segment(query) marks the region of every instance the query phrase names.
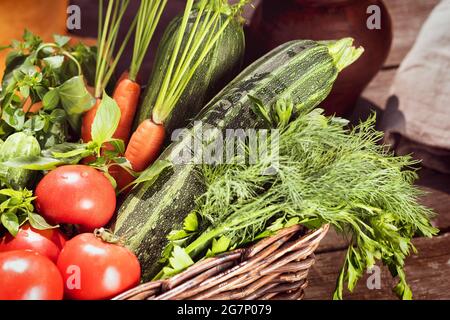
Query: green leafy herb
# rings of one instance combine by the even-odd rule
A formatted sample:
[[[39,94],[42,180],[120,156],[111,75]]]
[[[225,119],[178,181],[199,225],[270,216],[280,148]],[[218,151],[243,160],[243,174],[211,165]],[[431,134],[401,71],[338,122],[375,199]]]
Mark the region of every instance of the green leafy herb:
[[[30,211],[28,213],[28,220],[33,228],[40,230],[44,230],[56,228],[59,226],[53,226],[47,223],[43,217],[38,214],[37,214]]]
[[[53,158],[47,158],[39,156],[26,156],[24,157],[19,157],[3,162],[2,165],[8,167],[19,169],[30,170],[44,171],[53,169],[60,165],[65,163],[61,161]]]
[[[211,248],[210,248],[206,254],[206,257],[210,257],[218,255],[218,254],[226,252],[230,247],[231,239],[225,236],[223,236],[218,239],[213,239]]]
[[[66,36],[58,35],[54,35],[54,42],[60,47],[62,47],[66,46],[69,42],[70,41],[70,37]]]
[[[17,216],[11,211],[7,211],[1,214],[1,221],[2,225],[6,228],[11,235],[16,236],[19,230],[19,220]]]
[[[150,181],[155,181],[158,176],[165,170],[173,165],[172,162],[165,160],[158,160],[154,163],[147,169],[141,173],[137,175],[137,178],[131,183],[132,184],[127,186],[122,190],[121,191],[128,189],[131,185],[135,186],[142,183]],[[126,166],[121,166],[124,167],[126,170]]]
[[[65,142],[69,136],[67,129],[69,124],[77,132],[79,128],[81,114],[93,106],[93,98],[87,91],[82,72],[90,69],[95,61],[96,51],[82,44],[73,47],[69,45],[70,37],[54,35],[55,43],[43,43],[41,39],[28,31],[24,32],[23,41],[15,41],[9,46],[12,50],[8,56],[6,68],[2,83],[2,89],[0,95],[0,138],[6,139],[12,133],[22,131],[35,136],[43,149]]]
[[[59,103],[60,99],[58,91],[59,90],[51,89],[44,95],[43,102],[43,106],[44,110],[52,110],[57,107],[58,103]]]
[[[174,246],[172,253],[172,255],[169,259],[170,263],[170,267],[165,267],[164,270],[164,276],[169,277],[182,271],[194,264],[193,260],[191,258],[186,252],[184,249],[178,246]]]
[[[121,113],[116,101],[108,96],[106,93],[103,93],[103,98],[101,102],[92,125],[92,138],[94,143],[96,143],[100,147],[106,142],[110,141],[120,121]]]
[[[0,189],[0,221],[3,226],[11,235],[16,236],[19,230],[20,226],[29,221],[32,226],[41,230],[58,227],[49,225],[44,219],[44,218],[34,212],[33,201],[35,200],[31,191],[24,189],[19,191],[11,189]]]
[[[252,110],[255,114],[263,119],[268,127],[284,127],[288,125],[290,121],[294,114],[294,106],[291,100],[282,99],[277,101],[273,106],[267,107],[263,105],[262,101],[249,95],[249,99],[253,102],[252,106]]]
[[[171,244],[163,255],[169,258],[176,245],[181,246],[176,255],[182,259],[185,253],[195,260],[243,245],[272,234],[281,228],[295,224],[301,224],[309,228],[316,228],[330,223],[336,230],[345,234],[351,241],[337,284],[334,298],[341,299],[345,284],[351,292],[365,270],[373,266],[377,260],[388,266],[393,277],[397,277],[399,282],[394,291],[402,298],[407,299],[412,297],[403,269],[405,259],[413,248],[411,240],[414,235],[433,236],[437,231],[430,223],[433,212],[416,201],[421,193],[413,184],[418,174],[412,169],[417,163],[408,156],[396,157],[386,147],[377,143],[383,135],[374,129],[375,116],[351,129],[347,129],[347,121],[340,118],[323,116],[323,110],[298,110],[297,118],[286,124],[287,118],[291,105],[288,100],[273,106],[277,114],[279,130],[276,136],[268,135],[266,145],[270,145],[271,139],[278,139],[279,153],[263,153],[255,164],[226,164],[211,166],[205,165],[200,169],[206,184],[206,192],[198,199],[195,211],[198,216],[199,230],[192,234],[189,221],[183,230],[172,232]],[[184,264],[169,259],[167,265],[156,278],[172,276]],[[275,166],[278,170],[271,175],[260,174]],[[175,240],[174,235],[185,236],[182,242]]]
[[[58,93],[62,106],[66,112],[68,116],[68,120],[70,124],[74,130],[78,131],[81,125],[81,118],[82,114],[90,109],[95,104],[95,100],[87,90],[84,80],[83,76],[75,76],[57,88]]]

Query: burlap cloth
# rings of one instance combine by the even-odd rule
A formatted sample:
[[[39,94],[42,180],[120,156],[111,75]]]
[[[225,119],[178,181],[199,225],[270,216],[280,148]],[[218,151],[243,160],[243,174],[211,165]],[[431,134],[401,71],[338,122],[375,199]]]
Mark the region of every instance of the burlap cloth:
[[[441,0],[425,22],[415,44],[402,63],[396,75],[388,102],[380,124],[382,129],[386,132],[385,138],[387,143],[391,144],[399,155],[413,153],[414,157],[422,160],[423,165],[442,172],[450,173],[450,0]]]

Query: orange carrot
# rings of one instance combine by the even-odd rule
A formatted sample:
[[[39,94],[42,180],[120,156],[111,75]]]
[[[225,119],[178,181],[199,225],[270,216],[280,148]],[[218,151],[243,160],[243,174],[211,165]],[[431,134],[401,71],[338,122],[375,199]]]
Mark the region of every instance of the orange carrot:
[[[33,103],[30,96],[28,96],[24,101],[22,109],[24,113],[36,113],[40,111],[42,109],[43,105],[42,101],[40,101]],[[23,99],[23,97],[19,90],[16,90],[15,93],[20,99]],[[36,72],[40,72],[41,69],[37,66],[35,66],[35,69],[38,71]]]
[[[117,82],[114,90],[116,90],[119,83],[125,79],[129,79],[130,78],[129,73],[128,71],[124,71],[124,73],[123,71]]]
[[[113,98],[117,103],[121,112],[120,120],[117,128],[112,138],[120,139],[124,141],[125,145],[127,144],[140,96],[141,88],[136,82],[131,80],[127,77],[129,73],[124,73],[117,84],[113,94]],[[91,130],[94,119],[100,104],[101,100],[97,99],[96,105],[83,115],[82,131],[81,135],[84,142],[92,141]]]
[[[129,75],[128,72],[124,72],[117,83],[114,91],[113,98],[117,103],[121,112],[120,120],[117,128],[113,136],[114,138],[122,140],[127,146],[131,133],[131,129],[139,100],[141,89],[138,83],[129,79]],[[117,190],[121,190],[135,179],[125,170],[117,166],[110,167],[109,174],[117,181]]]
[[[33,113],[37,113],[42,109],[43,105],[42,101],[37,102],[33,104],[30,97],[28,97],[25,102],[22,109],[23,109],[23,112],[28,113],[26,112]]]
[[[143,171],[158,158],[165,139],[165,129],[162,124],[158,124],[148,119],[141,123],[137,129],[132,135],[125,153],[125,157],[130,163],[134,171],[140,172]]]
[[[132,187],[128,187],[125,191],[124,188],[132,183],[135,179],[136,178],[127,171],[121,167],[119,166],[113,166],[109,168],[109,173],[115,180],[117,185],[116,190],[118,191],[122,191],[122,195],[126,195],[127,194],[131,191]]]
[[[113,98],[117,103],[121,112],[121,117],[117,128],[113,136],[114,138],[123,140],[126,146],[130,137],[130,133],[134,118],[139,100],[141,89],[138,83],[129,79],[125,73],[121,78],[116,87],[114,91]]]

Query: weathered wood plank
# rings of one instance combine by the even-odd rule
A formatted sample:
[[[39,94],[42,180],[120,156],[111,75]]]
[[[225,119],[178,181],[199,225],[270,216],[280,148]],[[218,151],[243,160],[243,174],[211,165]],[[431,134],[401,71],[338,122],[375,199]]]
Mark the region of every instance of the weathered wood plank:
[[[393,29],[394,36],[391,51],[385,64],[387,66],[398,66],[412,47],[419,32],[424,22],[439,0],[412,0],[408,1],[390,0],[384,0],[387,6],[391,16],[394,30]]]
[[[408,281],[413,291],[414,299],[450,299],[450,282],[448,276],[450,272],[450,234],[446,234],[432,239],[419,238],[414,240],[414,244],[418,250],[418,255],[413,255],[407,259],[405,268]],[[317,260],[315,265],[311,269],[309,277],[309,286],[306,290],[306,299],[330,299],[332,295],[339,270],[345,255],[345,250],[335,252],[320,254],[316,256]],[[344,296],[345,299],[397,299],[390,289],[394,286],[394,282],[385,267],[381,267],[381,288],[371,290],[367,288],[367,279],[370,274],[361,279],[354,292],[350,293],[346,292]]]
[[[343,250],[347,248],[349,241],[342,235],[337,233],[334,228],[330,228],[327,234],[323,240],[321,242],[315,253],[318,254],[325,253],[333,251]]]

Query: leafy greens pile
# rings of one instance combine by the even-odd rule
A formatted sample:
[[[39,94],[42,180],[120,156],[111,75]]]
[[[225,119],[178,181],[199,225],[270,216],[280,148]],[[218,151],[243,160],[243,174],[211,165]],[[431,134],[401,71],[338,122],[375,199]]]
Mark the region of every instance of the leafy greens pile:
[[[325,117],[321,109],[298,111],[295,119],[288,123],[290,112],[294,109],[291,103],[285,101],[270,108],[259,107],[266,119],[279,124],[279,136],[267,135],[268,142],[277,137],[279,144],[279,156],[268,152],[255,164],[237,164],[206,165],[201,168],[208,190],[196,201],[196,209],[186,218],[183,230],[174,231],[169,235],[170,244],[163,253],[162,262],[167,264],[156,278],[168,277],[183,270],[201,258],[230,250],[271,234],[278,229],[297,223],[313,229],[329,223],[351,240],[337,283],[334,298],[341,300],[345,281],[351,292],[366,269],[372,267],[378,259],[387,265],[393,277],[398,277],[399,281],[394,290],[404,300],[413,296],[406,281],[403,266],[406,257],[414,248],[410,240],[415,234],[430,237],[438,231],[429,224],[433,213],[416,201],[421,192],[412,184],[417,175],[413,168],[416,163],[408,156],[397,157],[390,153],[385,146],[378,144],[383,134],[374,130],[375,116],[351,129],[347,129],[347,120],[335,117]],[[278,167],[275,175],[262,175],[272,169],[276,161]]]
[[[85,81],[92,83],[92,70],[96,60],[96,49],[80,44],[72,46],[69,37],[54,35],[54,42],[45,43],[37,36],[26,30],[21,41],[14,40],[7,48],[11,49],[6,60],[6,69],[1,83],[0,104],[0,139],[5,139],[14,132],[23,132],[35,136],[43,149],[65,142],[69,137],[68,129],[71,128],[75,132],[79,131],[81,115],[92,107],[94,102],[93,98],[87,90]],[[84,78],[83,73],[87,75],[88,80]]]

